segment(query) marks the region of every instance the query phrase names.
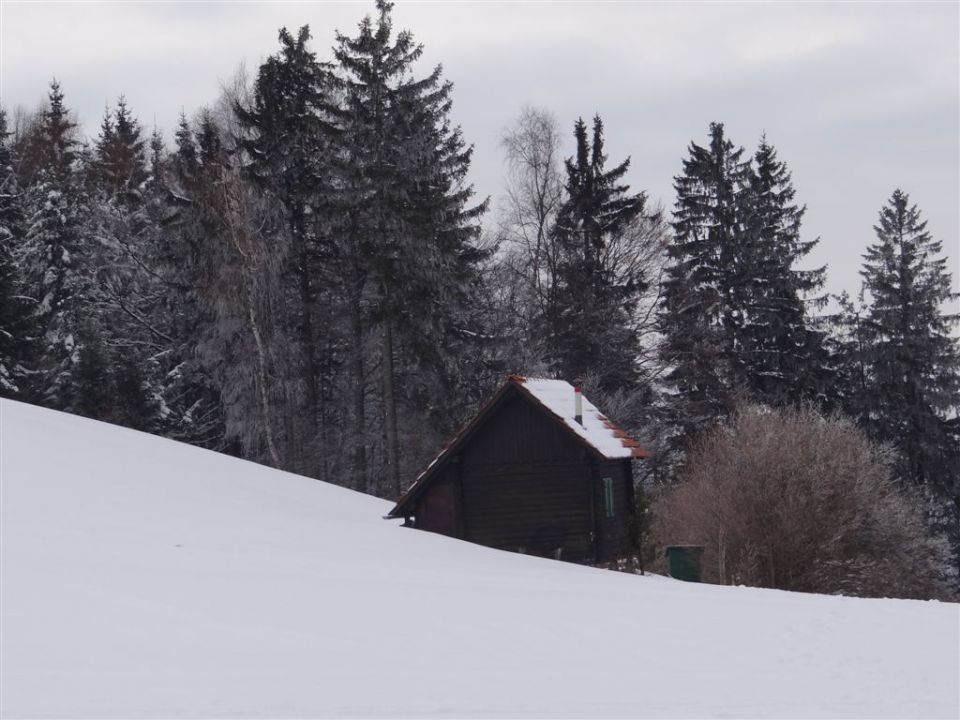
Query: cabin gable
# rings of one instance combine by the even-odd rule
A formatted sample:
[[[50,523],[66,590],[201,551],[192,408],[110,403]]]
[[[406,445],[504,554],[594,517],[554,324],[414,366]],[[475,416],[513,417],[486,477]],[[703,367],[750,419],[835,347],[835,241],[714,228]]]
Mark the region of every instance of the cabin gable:
[[[464,446],[460,455],[460,470],[463,510],[463,539],[498,548],[581,561],[589,560],[593,555],[592,538],[590,459],[586,448],[529,398],[518,393],[507,399]]]
[[[494,412],[466,441],[460,453],[461,461],[472,465],[505,464],[548,462],[586,459],[587,449],[546,412],[528,397],[514,391],[504,398]]]
[[[580,425],[559,399],[557,384],[568,387],[573,396],[573,387],[558,381],[530,381],[532,391],[525,378],[512,376],[466,428],[458,434],[401,499],[388,517],[405,517],[407,525],[497,548],[580,562],[603,562],[627,556],[632,550],[633,492],[631,459],[646,453],[588,403],[583,403],[592,423]]]

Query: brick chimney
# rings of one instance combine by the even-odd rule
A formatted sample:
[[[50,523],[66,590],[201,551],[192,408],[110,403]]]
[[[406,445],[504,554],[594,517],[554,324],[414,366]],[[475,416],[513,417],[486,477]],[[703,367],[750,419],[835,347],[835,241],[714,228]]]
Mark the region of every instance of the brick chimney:
[[[583,425],[582,416],[582,379],[576,377],[573,381],[575,400],[575,421],[579,424]]]

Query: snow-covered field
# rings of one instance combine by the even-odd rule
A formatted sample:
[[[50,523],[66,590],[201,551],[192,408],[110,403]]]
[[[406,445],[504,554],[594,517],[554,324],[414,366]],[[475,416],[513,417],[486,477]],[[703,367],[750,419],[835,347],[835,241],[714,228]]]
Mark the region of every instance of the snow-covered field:
[[[2,717],[161,717],[165,718],[374,716],[569,717],[958,717],[960,708],[960,605],[931,602],[866,600],[687,584],[658,577],[638,577],[504,553],[397,526],[381,519],[391,504],[345,490],[146,435],[21,404],[0,400],[2,499]]]

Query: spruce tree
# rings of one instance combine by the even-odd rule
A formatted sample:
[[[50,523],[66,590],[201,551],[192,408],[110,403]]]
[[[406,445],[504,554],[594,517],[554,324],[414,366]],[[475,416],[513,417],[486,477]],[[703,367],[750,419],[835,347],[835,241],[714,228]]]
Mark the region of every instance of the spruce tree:
[[[316,54],[309,49],[310,29],[304,25],[294,36],[284,28],[279,31],[280,52],[260,65],[249,107],[237,102],[233,109],[244,133],[238,140],[248,177],[278,200],[283,208],[285,241],[290,245],[283,274],[292,311],[285,328],[299,355],[294,378],[287,379],[304,387],[303,403],[296,414],[305,421],[299,438],[293,441],[291,450],[319,450],[321,455],[326,444],[327,404],[321,401],[330,382],[328,369],[332,360],[322,341],[328,314],[330,282],[323,277],[329,274],[324,267],[330,256],[329,205],[334,183],[331,141],[336,129],[332,122],[336,109],[333,99],[334,85],[330,65],[317,61]],[[297,452],[302,457],[293,468],[316,476],[322,474],[322,462]]]
[[[463,184],[470,157],[457,128],[450,127],[451,83],[442,81],[440,66],[424,78],[415,79],[412,68],[424,50],[407,30],[394,35],[390,16],[392,3],[378,0],[376,21],[366,16],[353,39],[338,33],[335,56],[339,65],[344,103],[342,115],[343,192],[340,198],[347,252],[359,259],[350,275],[354,295],[363,301],[363,313],[354,315],[356,378],[365,375],[360,345],[367,323],[378,331],[383,409],[387,484],[381,491],[400,492],[399,406],[420,393],[420,405],[442,399],[444,386],[430,390],[431,379],[443,378],[452,365],[443,358],[453,336],[461,347],[469,336],[463,300],[478,277],[477,264],[481,256],[473,243],[479,230],[475,221],[486,205],[469,206],[472,190]],[[358,397],[355,421],[364,423],[363,399]],[[418,382],[425,392],[415,392]],[[420,365],[410,360],[424,358]]]
[[[703,147],[691,142],[682,174],[675,178],[674,235],[668,247],[669,262],[665,273],[660,314],[661,329],[663,333],[662,360],[668,369],[666,380],[675,396],[674,415],[683,440],[707,428],[727,413],[744,384],[744,372],[736,352],[735,339],[744,324],[742,285],[747,277],[742,261],[748,242],[745,227],[749,162],[742,159],[744,151],[725,138],[723,124],[711,123],[709,146]]]
[[[746,186],[747,201],[744,237],[736,263],[740,277],[733,290],[743,319],[735,328],[735,348],[746,377],[746,387],[755,400],[775,405],[800,402],[805,399],[823,399],[826,384],[823,336],[812,327],[807,308],[808,303],[822,303],[812,295],[824,285],[825,268],[803,270],[796,267],[816,245],[818,240],[803,241],[799,235],[805,207],[796,205],[791,175],[785,163],[778,160],[776,151],[764,137],[755,155]]]
[[[868,311],[864,289],[863,285],[854,299],[845,291],[835,298],[839,308],[827,318],[830,332],[824,340],[827,370],[830,378],[830,395],[823,404],[831,410],[839,410],[857,421],[860,426],[866,428],[870,416],[873,397],[867,365],[868,347],[868,334],[865,321]]]
[[[159,128],[155,126],[150,138],[149,146],[150,150],[149,164],[148,191],[152,193],[158,192],[163,184],[163,175],[166,162],[166,154],[162,134]]]
[[[133,116],[126,104],[125,98],[121,96],[111,117],[108,111],[101,126],[101,131],[96,143],[96,163],[98,184],[110,196],[125,202],[137,202],[140,192],[140,185],[147,179],[148,171],[146,161],[145,142],[139,122]]]
[[[163,233],[153,255],[154,269],[164,292],[161,326],[173,341],[162,359],[163,381],[161,392],[164,407],[163,432],[169,437],[211,449],[222,450],[226,445],[224,410],[218,385],[213,376],[211,341],[215,300],[211,281],[214,262],[210,260],[209,248],[215,237],[216,229],[205,206],[205,195],[213,191],[220,173],[213,158],[216,132],[208,113],[203,113],[209,167],[202,166],[194,133],[185,116],[181,115],[175,138],[175,149],[154,174],[153,182],[158,196],[155,202]]]
[[[109,156],[115,139],[115,130],[113,116],[108,104],[105,108],[98,135],[94,145],[94,154],[97,159],[95,172],[105,179],[110,171],[106,160]]]
[[[72,370],[78,358],[76,333],[80,310],[89,292],[89,263],[83,258],[87,250],[81,233],[82,219],[87,214],[85,194],[74,164],[78,156],[74,132],[76,124],[70,119],[59,84],[54,81],[51,85],[47,107],[42,114],[32,140],[32,150],[39,159],[33,183],[26,192],[27,227],[24,242],[18,258],[25,275],[27,293],[35,302],[34,317],[39,338],[37,351],[42,358],[38,368],[38,400],[56,408],[70,408],[72,401]]]
[[[576,155],[566,161],[566,198],[561,206],[552,232],[559,251],[556,269],[556,286],[552,290],[545,320],[550,335],[548,345],[554,358],[553,370],[562,377],[573,378],[595,373],[602,391],[629,388],[637,378],[636,360],[639,353],[639,339],[633,314],[647,281],[634,267],[624,271],[616,265],[615,245],[622,240],[631,226],[644,212],[646,197],[644,193],[631,194],[622,179],[629,167],[629,158],[607,170],[603,142],[603,125],[599,116],[594,117],[591,138],[582,118],[575,123]]]
[[[182,183],[191,183],[196,179],[199,168],[199,159],[197,147],[192,130],[185,114],[181,112],[175,137],[176,149],[173,154],[172,161],[174,174],[179,178]]]
[[[107,421],[113,421],[115,390],[110,370],[110,364],[102,336],[92,323],[85,323],[79,334],[82,340],[76,352],[77,359],[71,376],[72,392],[71,402],[66,409],[88,418]]]
[[[111,371],[113,381],[115,410],[112,417],[112,421],[123,426],[146,432],[155,432],[160,428],[161,416],[155,379],[150,377],[152,368],[150,363],[144,364],[139,353],[132,349],[128,348],[117,354],[118,361]]]
[[[216,169],[227,162],[226,152],[220,130],[217,126],[212,114],[208,109],[203,109],[200,114],[200,126],[196,133],[196,141],[199,159],[205,170],[205,176],[212,181],[216,176]]]
[[[71,119],[70,114],[64,103],[64,96],[59,83],[55,78],[51,82],[47,100],[47,106],[42,112],[39,122],[27,142],[29,152],[35,156],[34,163],[37,172],[43,172],[45,177],[41,181],[65,184],[72,178],[78,146],[76,135],[77,124]]]
[[[916,205],[910,205],[909,196],[898,188],[881,211],[875,230],[878,239],[866,252],[861,273],[870,299],[864,323],[865,364],[870,386],[870,399],[866,427],[876,440],[891,444],[897,451],[899,476],[905,481],[928,489],[949,503],[955,543],[960,539],[960,442],[956,428],[957,399],[960,395],[960,346],[951,332],[960,316],[944,312],[945,303],[956,300],[940,242],[931,237]]]
[[[100,410],[99,418],[136,429],[160,429],[158,405],[143,400],[137,387],[142,386],[147,397],[160,396],[174,339],[163,328],[167,288],[162,286],[155,264],[158,247],[163,243],[156,205],[159,188],[152,184],[145,148],[146,142],[141,126],[121,96],[114,111],[105,117],[88,168],[91,207],[81,226],[84,237],[95,237],[84,257],[92,280],[83,320],[83,331],[76,335],[87,373],[101,361],[109,377],[110,397]],[[155,146],[153,161],[159,163],[162,145]],[[125,382],[134,368],[138,380]],[[94,413],[92,406],[82,412]]]
[[[0,396],[27,398],[28,369],[34,344],[33,305],[27,296],[22,271],[18,264],[16,253],[24,239],[25,227],[22,192],[14,171],[16,160],[10,143],[5,111],[0,107]]]

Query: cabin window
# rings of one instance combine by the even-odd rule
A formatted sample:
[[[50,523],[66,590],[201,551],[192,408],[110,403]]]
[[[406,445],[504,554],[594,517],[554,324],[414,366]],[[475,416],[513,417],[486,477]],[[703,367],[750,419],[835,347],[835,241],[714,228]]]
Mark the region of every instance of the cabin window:
[[[612,478],[608,477],[604,477],[602,481],[603,501],[606,518],[610,518],[614,517],[614,505],[613,482]]]

